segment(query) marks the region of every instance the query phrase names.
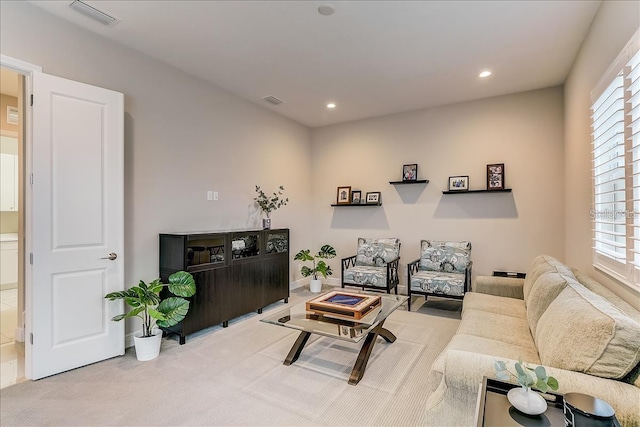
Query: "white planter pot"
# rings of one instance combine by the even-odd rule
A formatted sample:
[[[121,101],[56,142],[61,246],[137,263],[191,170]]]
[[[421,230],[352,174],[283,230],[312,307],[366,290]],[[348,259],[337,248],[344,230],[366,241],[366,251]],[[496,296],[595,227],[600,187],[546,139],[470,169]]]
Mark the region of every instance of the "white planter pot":
[[[310,283],[310,288],[311,292],[316,293],[317,293],[321,292],[322,288],[322,281],[319,279],[312,279]]]
[[[519,387],[509,390],[507,397],[509,401],[515,408],[524,413],[530,415],[538,415],[544,413],[547,408],[547,404],[542,396],[528,388]]]
[[[162,331],[157,329],[152,331],[154,335],[151,337],[142,337],[142,332],[138,332],[134,334],[134,340],[136,356],[139,361],[147,361],[152,360],[158,357],[160,351],[162,339]]]

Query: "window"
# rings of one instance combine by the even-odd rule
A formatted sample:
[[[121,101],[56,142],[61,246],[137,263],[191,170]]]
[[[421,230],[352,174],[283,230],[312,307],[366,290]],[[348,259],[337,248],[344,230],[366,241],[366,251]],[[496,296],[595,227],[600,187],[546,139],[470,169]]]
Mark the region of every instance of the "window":
[[[593,104],[591,108],[592,150],[593,204],[591,215],[593,222],[593,256],[594,266],[636,289],[640,289],[640,49],[640,32],[637,32],[592,93]]]

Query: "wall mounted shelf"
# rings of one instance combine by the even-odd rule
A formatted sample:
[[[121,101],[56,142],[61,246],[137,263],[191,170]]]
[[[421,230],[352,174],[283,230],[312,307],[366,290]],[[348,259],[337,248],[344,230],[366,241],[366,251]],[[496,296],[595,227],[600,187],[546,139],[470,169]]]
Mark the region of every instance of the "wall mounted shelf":
[[[483,189],[485,190],[477,190],[455,191],[442,191],[443,194],[460,194],[479,193],[508,193],[512,192],[512,189],[493,190],[489,190]]]
[[[331,204],[331,207],[372,207],[379,206],[383,205],[380,203],[376,203],[378,204]]]
[[[389,181],[389,184],[393,185],[404,184],[424,184],[429,183],[429,180],[417,180],[413,181]]]

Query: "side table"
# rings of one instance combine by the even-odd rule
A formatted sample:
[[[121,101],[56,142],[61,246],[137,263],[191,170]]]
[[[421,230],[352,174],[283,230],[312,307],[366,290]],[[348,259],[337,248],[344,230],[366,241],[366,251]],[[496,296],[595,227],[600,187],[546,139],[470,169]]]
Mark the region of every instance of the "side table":
[[[501,381],[483,376],[483,381],[480,387],[476,410],[476,427],[491,426],[522,426],[535,427],[540,426],[565,427],[564,412],[564,400],[563,395],[550,392],[540,393],[547,402],[548,408],[543,414],[535,416],[526,415],[515,409],[508,400],[506,395],[510,389],[520,387],[519,385]],[[614,427],[620,427],[618,420],[614,418]]]
[[[513,408],[507,398],[506,394],[510,389],[520,387],[519,385],[509,383],[485,377],[484,376],[479,393],[476,411],[476,427],[491,426],[552,426],[564,427],[563,403],[564,403],[562,395],[551,393],[545,393],[541,395],[547,400],[548,408],[546,412],[537,416],[531,416],[522,413]]]

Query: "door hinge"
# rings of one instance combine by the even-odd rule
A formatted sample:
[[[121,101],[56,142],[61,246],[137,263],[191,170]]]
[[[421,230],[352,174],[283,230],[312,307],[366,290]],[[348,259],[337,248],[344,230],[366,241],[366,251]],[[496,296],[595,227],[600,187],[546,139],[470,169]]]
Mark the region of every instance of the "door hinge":
[[[34,179],[33,174],[32,172],[29,177],[29,183],[32,187]]]
[[[30,333],[30,344],[33,345],[33,333]]]
[[[30,105],[33,106],[34,102],[34,97],[32,93],[30,96]]]
[[[33,264],[33,253],[30,253],[29,256],[29,261],[32,266]]]

